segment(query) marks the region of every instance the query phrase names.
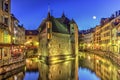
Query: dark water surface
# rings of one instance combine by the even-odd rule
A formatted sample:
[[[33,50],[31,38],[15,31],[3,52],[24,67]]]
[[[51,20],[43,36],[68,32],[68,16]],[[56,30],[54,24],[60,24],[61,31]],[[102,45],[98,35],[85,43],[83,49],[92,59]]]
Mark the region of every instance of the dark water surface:
[[[101,57],[97,55],[88,53],[80,53],[75,59],[71,59],[63,62],[52,64],[46,65],[48,64],[43,63],[40,61],[36,61],[36,62],[30,59],[27,60],[26,67],[19,69],[18,69],[12,72],[13,73],[15,73],[10,76],[8,76],[8,78],[2,80],[120,80],[119,67],[111,61],[109,59]],[[0,75],[1,76],[6,76],[4,75]],[[14,72],[16,71],[16,73]],[[18,70],[20,71],[17,71]]]

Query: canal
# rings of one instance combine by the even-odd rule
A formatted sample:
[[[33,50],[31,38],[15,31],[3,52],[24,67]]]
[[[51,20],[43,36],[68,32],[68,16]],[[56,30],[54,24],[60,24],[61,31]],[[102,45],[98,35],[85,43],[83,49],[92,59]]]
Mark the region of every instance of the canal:
[[[120,67],[118,66],[113,62],[109,59],[108,58],[99,56],[91,53],[79,52],[79,56],[74,59],[69,60],[62,62],[52,64],[48,64],[50,65],[44,63],[39,60],[35,59],[27,59],[26,62],[26,66],[24,67],[22,67],[12,71],[5,74],[0,75],[0,77],[2,76],[6,76],[8,77],[2,80],[120,80],[120,75],[119,70],[120,72]]]

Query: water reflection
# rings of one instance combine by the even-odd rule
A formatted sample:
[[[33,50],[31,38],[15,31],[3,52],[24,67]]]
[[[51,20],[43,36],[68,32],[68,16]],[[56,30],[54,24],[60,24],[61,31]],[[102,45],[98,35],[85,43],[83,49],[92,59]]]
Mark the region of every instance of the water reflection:
[[[38,65],[39,71],[40,73],[39,80],[77,80],[78,76],[77,77],[78,73],[77,68],[78,64],[77,66],[78,61],[76,64],[76,59],[74,60],[72,60],[59,63],[55,64],[48,65],[40,62]]]
[[[118,71],[120,72],[120,68],[114,64],[108,59],[92,54],[88,53],[83,53],[79,54],[79,57],[74,58],[76,59],[68,60],[66,61],[53,64],[48,64],[50,65],[40,62],[40,60],[39,59],[36,63],[35,61],[37,60],[31,60],[33,59],[27,60],[26,67],[22,67],[7,73],[3,74],[0,75],[0,80],[120,80],[120,73],[118,73]]]
[[[95,73],[90,71],[89,69],[85,68],[79,68],[78,72],[79,76],[79,80],[99,80],[101,79],[97,77]]]
[[[0,80],[23,80],[24,76],[24,67],[19,67],[19,68],[14,70],[0,75]]]
[[[82,53],[81,55],[80,53],[79,62],[79,67],[82,68],[84,69],[81,69],[81,70],[85,69],[85,68],[90,70],[88,71],[91,72],[91,75],[92,73],[97,75],[97,76],[101,78],[101,80],[120,80],[120,76],[118,72],[119,68],[120,67],[118,67],[110,61],[110,60],[96,55],[87,53],[86,54]],[[93,79],[95,80],[99,80],[99,78],[95,78],[97,79]],[[86,75],[87,77],[87,74]]]
[[[26,59],[26,63],[25,72],[24,80],[38,80],[39,76],[38,66],[38,62],[33,61],[33,59],[28,59],[30,58]]]

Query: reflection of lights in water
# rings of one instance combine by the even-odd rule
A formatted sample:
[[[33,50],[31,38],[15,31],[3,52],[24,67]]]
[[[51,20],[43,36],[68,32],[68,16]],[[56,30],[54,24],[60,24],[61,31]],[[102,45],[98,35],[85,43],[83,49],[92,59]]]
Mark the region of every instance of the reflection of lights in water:
[[[100,60],[96,60],[97,64],[99,61]]]
[[[26,63],[29,63],[30,62],[27,58],[26,61]]]
[[[15,74],[14,79],[15,80],[17,80],[17,76]]]
[[[91,58],[89,55],[88,57],[89,61]]]
[[[26,63],[31,64],[32,64],[32,61],[27,59],[26,58]]]

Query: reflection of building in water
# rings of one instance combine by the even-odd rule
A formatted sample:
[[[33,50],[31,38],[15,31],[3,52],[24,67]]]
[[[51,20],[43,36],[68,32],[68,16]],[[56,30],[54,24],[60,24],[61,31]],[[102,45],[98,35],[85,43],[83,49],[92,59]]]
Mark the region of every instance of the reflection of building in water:
[[[79,61],[81,61],[78,63],[82,63],[81,62],[82,59],[83,63],[79,65],[86,68],[87,68],[96,73],[96,75],[100,77],[101,79],[102,80],[119,80],[120,79],[119,75],[120,76],[118,73],[118,69],[116,65],[115,67],[115,64],[112,64],[110,60],[106,59],[96,55],[91,54],[87,55],[89,54],[86,54],[81,56]]]
[[[21,67],[16,69],[15,69],[11,71],[4,74],[1,74],[0,76],[0,80],[23,80],[24,76],[24,68],[26,67]]]
[[[98,56],[95,56],[95,71],[98,76],[101,77],[102,80],[118,80],[117,75],[118,75],[117,70],[117,68],[108,60],[102,58]]]
[[[32,58],[28,58],[27,60],[26,58],[26,71],[38,71],[38,62],[33,61],[33,59]]]
[[[76,75],[79,75],[77,74],[78,72],[77,73],[75,72],[77,68],[77,66],[75,62],[75,60],[71,60],[73,61],[66,61],[62,63],[55,64],[49,65],[43,63],[39,63],[38,66],[40,74],[39,80],[77,80]]]
[[[49,61],[61,60],[65,60],[74,56],[78,53],[78,29],[77,25],[74,20],[71,20],[67,18],[64,14],[59,18],[56,18],[50,15],[50,13],[49,11],[47,18],[43,20],[41,24],[38,29],[39,33],[39,44],[40,42],[39,49],[39,53],[42,60],[50,62]]]

